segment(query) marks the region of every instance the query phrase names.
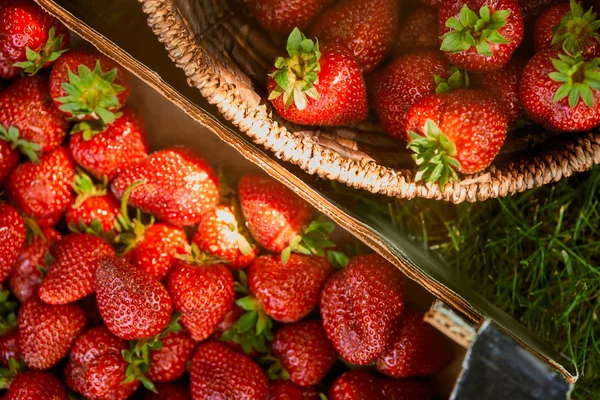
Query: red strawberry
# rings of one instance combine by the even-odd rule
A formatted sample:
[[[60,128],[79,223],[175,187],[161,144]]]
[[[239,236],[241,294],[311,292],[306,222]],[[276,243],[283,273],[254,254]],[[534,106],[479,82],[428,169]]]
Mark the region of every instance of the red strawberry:
[[[48,78],[40,76],[20,78],[10,85],[4,92],[0,93],[0,125],[7,129],[13,127],[17,129],[19,138],[39,146],[33,149],[47,153],[59,147],[65,138],[68,124],[62,115],[54,106],[49,94]],[[32,151],[26,155],[36,158],[30,154],[36,152]]]
[[[295,28],[306,29],[316,16],[334,0],[314,0],[302,1],[294,0],[290,1],[274,0],[248,0],[247,5],[250,11],[258,21],[262,27],[270,31],[288,34]]]
[[[96,274],[96,295],[98,308],[107,327],[114,335],[122,339],[131,340],[147,338],[157,335],[169,322],[172,310],[172,304],[168,293],[164,286],[143,270],[133,266],[124,260],[112,257],[106,257],[100,259]]]
[[[394,47],[395,54],[403,54],[420,50],[426,48],[436,49],[438,45],[438,32],[439,28],[438,23],[438,13],[437,9],[425,7],[417,7],[407,15],[400,27]]]
[[[11,359],[18,360],[22,359],[19,343],[20,338],[18,329],[14,329],[0,336],[0,365],[7,367],[9,366],[9,362]]]
[[[441,36],[441,49],[452,63],[458,67],[466,70],[480,72],[492,71],[502,68],[510,59],[513,53],[521,43],[523,38],[524,26],[520,8],[517,0],[461,0],[443,2],[439,10],[439,32]]]
[[[400,11],[400,0],[345,0],[319,16],[311,28],[311,36],[315,37],[321,42],[328,45],[337,44],[347,48],[357,61],[364,74],[372,71],[380,64],[391,49],[397,33]]]
[[[271,381],[268,400],[320,400],[319,392],[315,389],[310,387],[299,387],[288,381],[282,380],[277,380],[272,382]]]
[[[36,73],[40,68],[50,65],[69,45],[69,34],[67,28],[59,21],[48,14],[32,0],[11,0],[0,5],[0,52],[13,62],[18,62],[25,72],[32,74]]]
[[[396,267],[377,255],[368,255],[353,257],[344,270],[338,272],[329,279],[321,295],[321,311],[325,331],[340,355],[349,362],[359,365],[370,364],[385,351],[394,328],[394,323],[404,310],[404,277]]]
[[[420,376],[431,375],[446,365],[449,359],[449,355],[445,347],[443,337],[430,325],[423,321],[423,314],[415,312],[405,314],[395,328],[387,349],[376,361],[376,366],[379,371],[394,378],[404,378],[414,376]]]
[[[449,78],[450,66],[445,58],[438,50],[426,50],[406,55],[395,60],[382,70],[374,73],[368,81],[370,101],[378,116],[382,126],[388,134],[401,139],[407,138],[406,125],[406,115],[413,104],[422,97],[434,93],[436,89],[436,76],[443,78]]]
[[[31,162],[26,162],[19,165],[9,177],[7,188],[9,199],[13,202],[26,214],[36,219],[40,226],[45,227],[54,225],[59,220],[71,201],[72,197],[71,187],[75,174],[74,167],[70,156],[66,148],[62,147],[41,156],[38,166]]]
[[[24,361],[32,369],[48,369],[60,361],[68,352],[76,338],[83,332],[87,323],[85,313],[77,304],[57,305],[47,305],[34,296],[21,305],[18,317],[20,340],[19,344]]]
[[[4,281],[11,273],[15,263],[25,244],[26,236],[25,224],[20,214],[11,206],[5,203],[0,202],[0,282]]]
[[[516,121],[522,115],[523,111],[519,96],[520,81],[525,64],[519,60],[512,59],[506,66],[499,70],[485,73],[474,73],[469,75],[471,84],[473,88],[489,92],[493,94],[499,99],[506,109],[509,123]]]
[[[552,6],[560,3],[565,0],[519,0],[519,4],[522,10],[524,16],[536,16],[540,14],[544,11],[549,9]]]
[[[221,342],[215,341],[209,341],[199,345],[197,350],[192,360],[191,373],[191,387],[192,399],[197,400],[212,398],[258,400],[267,399],[269,389],[268,380],[261,368],[250,357],[237,352]]]
[[[368,110],[365,85],[360,68],[350,52],[341,45],[329,45],[321,46],[306,38],[297,28],[288,37],[287,47],[288,57],[279,57],[275,63],[275,69],[270,75],[267,86],[270,101],[279,114],[286,120],[299,124],[310,125],[333,126],[345,125],[363,120],[367,116]]]
[[[530,118],[548,129],[571,132],[588,130],[600,125],[600,83],[598,79],[600,59],[595,59],[588,62],[584,61],[580,53],[574,57],[563,54],[557,50],[549,49],[536,54],[526,65],[521,82],[520,93],[522,103]]]
[[[381,388],[382,398],[388,400],[433,400],[435,397],[433,391],[427,383],[418,380],[408,379],[381,379]]]
[[[52,70],[50,78],[50,93],[57,108],[69,117],[79,120],[101,120],[104,124],[109,124],[115,121],[115,112],[124,106],[130,92],[130,84],[125,70],[109,58],[97,52],[71,51],[58,59]]]
[[[569,54],[575,54],[582,50],[585,59],[590,60],[596,57],[600,56],[600,34],[597,32],[600,27],[600,20],[597,19],[597,14],[593,12],[592,7],[585,13],[582,4],[572,0],[571,3],[563,3],[552,7],[544,12],[538,19],[535,26],[535,51],[538,52],[545,49],[552,48],[561,48]]]
[[[322,324],[320,320],[310,320],[282,326],[274,335],[272,346],[274,356],[278,358],[293,383],[300,386],[307,386],[319,384],[335,363],[337,355],[336,350],[328,339]]]
[[[34,235],[30,242],[19,256],[13,267],[13,271],[9,279],[10,290],[20,302],[23,302],[36,294],[42,280],[43,272],[49,267],[55,253],[56,244],[63,238],[59,233],[51,228],[45,228],[38,234]]]
[[[97,179],[101,179],[105,177],[110,181],[127,168],[143,161],[147,156],[149,152],[143,120],[132,111],[126,108],[121,111],[114,122],[106,126],[104,130],[95,134],[85,131],[76,132],[72,135],[69,146],[72,155],[76,163]]]
[[[165,336],[161,338],[162,347],[150,353],[150,363],[147,377],[155,382],[168,382],[173,381],[181,377],[186,371],[186,364],[191,357],[196,344],[187,331],[180,331],[178,332],[168,332]]]
[[[3,187],[5,182],[10,174],[17,166],[19,162],[20,158],[19,152],[13,144],[14,142],[10,141],[6,141],[4,138],[8,136],[8,131],[4,129],[4,127],[0,126],[0,188]]]
[[[364,370],[351,370],[339,376],[329,388],[328,400],[385,400],[381,395],[381,384],[378,377]]]
[[[64,237],[62,241],[57,245],[54,261],[39,289],[38,293],[41,300],[49,304],[66,304],[74,302],[94,292],[95,274],[99,258],[114,256],[115,252],[111,246],[103,239],[92,235],[74,233]]]
[[[0,79],[8,80],[12,80],[18,77],[20,71],[18,67],[13,66],[14,62],[7,58],[0,50]]]
[[[138,165],[127,168],[113,181],[112,186],[113,193],[120,199],[128,187],[135,182],[145,179],[145,183],[132,191],[128,201],[129,205],[155,215],[159,219],[177,226],[186,226],[198,223],[206,213],[216,205],[219,199],[218,184],[215,173],[206,161],[189,150],[181,148],[172,148],[154,153]]]
[[[30,400],[34,399],[53,400],[68,400],[67,393],[61,381],[52,374],[48,372],[38,371],[27,371],[19,373],[11,383],[8,392],[1,398],[4,400]]]
[[[506,137],[508,121],[505,109],[499,101],[482,91],[462,89],[448,93],[436,94],[423,98],[413,105],[407,116],[407,127],[412,139],[408,147],[415,152],[413,156],[419,168],[415,179],[431,182],[439,182],[442,189],[449,180],[456,178],[456,171],[469,174],[478,172],[489,166],[499,152]],[[435,148],[436,157],[432,159],[428,151]]]
[[[289,245],[290,240],[300,234],[301,230],[308,222],[312,213],[311,206],[282,184],[272,178],[252,176],[244,176],[239,182],[238,192],[241,208],[248,228],[254,239],[264,248],[272,252],[280,252]]]
[[[157,383],[155,386],[157,393],[147,392],[143,400],[191,400],[189,389],[187,386],[181,383]]]
[[[231,206],[219,205],[206,215],[199,225],[197,230],[193,238],[193,242],[198,246],[200,250],[226,261],[227,268],[235,269],[241,269],[246,267],[255,259],[260,249],[248,239],[243,222],[239,221]]]

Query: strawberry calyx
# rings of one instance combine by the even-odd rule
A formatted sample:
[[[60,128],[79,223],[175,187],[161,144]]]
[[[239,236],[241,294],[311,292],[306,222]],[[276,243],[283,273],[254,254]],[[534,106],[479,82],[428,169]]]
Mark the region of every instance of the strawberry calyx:
[[[447,93],[454,90],[468,88],[470,85],[469,77],[467,71],[462,71],[453,65],[450,70],[450,74],[447,79],[437,75],[434,76],[435,81],[436,85],[436,93]]]
[[[479,15],[472,10],[465,4],[460,11],[459,18],[451,17],[447,20],[445,26],[451,30],[442,37],[441,51],[456,53],[464,52],[474,46],[479,54],[489,57],[493,55],[490,44],[505,44],[509,41],[501,35],[498,30],[506,25],[506,19],[510,14],[511,10],[498,10],[491,12],[488,6],[482,6],[479,11]]]
[[[109,110],[122,107],[116,96],[126,88],[114,83],[117,73],[116,68],[107,72],[103,72],[98,59],[93,70],[84,65],[78,65],[77,75],[69,69],[68,74],[69,82],[63,82],[62,87],[68,95],[54,99],[63,104],[59,108],[61,111],[69,113],[76,119],[81,119],[90,115],[93,119],[102,121],[103,124],[109,124],[115,121],[116,117],[115,113]]]
[[[29,245],[36,238],[41,238],[46,242],[46,238],[42,230],[38,224],[36,220],[28,216],[23,217],[25,223],[26,231],[26,243]]]
[[[0,368],[0,390],[4,390],[9,388],[11,383],[19,374],[27,369],[25,364],[23,360],[18,360],[12,357],[8,361],[8,368]]]
[[[95,135],[105,132],[108,128],[109,125],[102,120],[83,120],[75,123],[69,133],[73,135],[81,132],[84,141],[88,141],[92,139]],[[123,114],[122,112],[114,112],[114,120],[119,119]]]
[[[237,233],[235,240],[239,250],[242,255],[247,255],[254,251],[256,244],[245,224],[243,214],[238,199],[234,196],[231,200],[230,205],[234,218],[229,225],[231,232]],[[221,218],[226,219],[230,219],[229,215],[226,214]]]
[[[102,183],[94,183],[91,177],[79,168],[73,182],[72,187],[77,196],[75,201],[72,206],[72,208],[79,208],[88,198],[104,196],[107,192],[106,188],[108,183],[105,178]]]
[[[324,216],[320,216],[317,220],[311,222],[307,227],[303,229],[301,234],[295,236],[290,240],[290,244],[281,253],[281,257],[283,264],[287,263],[292,252],[308,255],[314,255],[323,257],[327,255],[327,250],[337,245],[329,239],[329,235],[335,231],[335,224],[331,221],[327,220]]]
[[[202,252],[196,244],[192,243],[193,244],[185,244],[185,254],[178,254],[174,257],[191,265],[202,266],[206,266],[227,263],[228,261],[222,259],[207,253]]]
[[[600,41],[600,35],[598,31],[600,28],[600,20],[597,19],[597,15],[591,6],[585,13],[582,5],[578,1],[570,0],[570,12],[564,15],[559,24],[554,29],[554,33],[551,44],[559,47],[568,54],[575,54],[592,46],[594,41]]]
[[[48,33],[48,39],[43,48],[36,52],[28,47],[26,47],[26,55],[27,61],[19,62],[12,65],[15,67],[20,68],[26,73],[31,76],[33,76],[49,62],[53,62],[61,56],[67,49],[62,50],[62,42],[63,38],[62,35],[56,37],[54,27],[51,27]]]
[[[423,180],[432,183],[439,182],[440,188],[444,188],[447,182],[457,180],[458,178],[456,170],[461,168],[459,161],[453,157],[457,155],[456,147],[432,120],[428,119],[423,129],[424,135],[421,135],[413,131],[409,132],[411,139],[407,147],[414,152],[412,156],[416,163],[418,168],[415,178],[417,182]]]
[[[37,265],[36,267],[37,269],[40,273],[40,280],[43,281],[47,274],[49,268],[52,264],[54,262],[54,258],[50,252],[46,251],[44,254],[44,258],[43,265]]]
[[[31,161],[35,164],[39,164],[39,157],[42,153],[40,144],[34,143],[21,138],[19,131],[15,126],[9,126],[8,129],[0,124],[0,139],[9,143],[12,149],[17,149]]]
[[[263,368],[266,372],[267,376],[271,381],[280,380],[289,380],[290,376],[289,372],[285,370],[279,359],[270,354],[267,354],[259,358],[258,362]]]
[[[600,58],[596,58],[590,61],[585,61],[581,53],[577,53],[574,57],[566,54],[559,54],[557,59],[550,59],[556,70],[548,75],[553,81],[562,83],[554,95],[553,101],[559,101],[567,97],[570,108],[576,107],[581,99],[590,108],[594,108],[594,91],[600,91]]]
[[[115,229],[117,233],[114,239],[117,253],[121,257],[136,247],[140,241],[142,241],[147,228],[154,224],[154,217],[150,216],[148,222],[144,222],[141,211],[136,208],[136,217],[132,219],[129,217],[128,200],[133,190],[138,187],[145,184],[147,180],[143,179],[133,183],[124,191],[121,202],[121,212],[116,216],[115,225]]]
[[[17,327],[17,318],[16,311],[18,307],[18,303],[10,299],[11,294],[10,290],[0,290],[0,336],[4,335]]]
[[[275,99],[283,95],[283,102],[287,110],[294,103],[299,110],[304,110],[307,106],[309,97],[318,101],[319,95],[316,86],[319,82],[318,74],[321,68],[319,62],[321,55],[318,42],[307,38],[298,28],[295,28],[288,37],[287,46],[287,50],[289,57],[278,57],[275,63],[276,71],[269,75],[274,79],[277,85],[269,95],[269,100]]]

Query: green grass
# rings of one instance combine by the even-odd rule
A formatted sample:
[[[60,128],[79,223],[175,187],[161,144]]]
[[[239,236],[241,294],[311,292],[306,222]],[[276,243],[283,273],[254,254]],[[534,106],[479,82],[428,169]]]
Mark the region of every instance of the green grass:
[[[590,172],[565,179],[554,185],[549,185],[507,198],[472,204],[453,205],[440,202],[419,200],[403,201],[367,195],[356,201],[355,205],[371,212],[376,212],[428,248],[441,254],[450,267],[470,276],[479,291],[535,333],[544,341],[573,359],[581,375],[573,399],[590,399],[600,397],[600,324],[598,320],[600,312],[600,166]]]

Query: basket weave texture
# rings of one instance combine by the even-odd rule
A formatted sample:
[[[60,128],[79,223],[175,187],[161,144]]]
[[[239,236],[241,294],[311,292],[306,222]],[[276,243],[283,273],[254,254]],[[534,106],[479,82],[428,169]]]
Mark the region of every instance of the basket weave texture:
[[[389,138],[376,125],[365,123],[352,128],[320,129],[297,126],[282,120],[268,104],[264,90],[268,71],[274,59],[285,47],[284,38],[273,36],[259,29],[249,16],[242,0],[139,0],[148,18],[148,24],[164,45],[170,57],[186,74],[189,85],[195,88],[229,120],[256,143],[271,151],[279,158],[297,165],[310,174],[376,193],[410,199],[415,197],[451,201],[455,203],[480,201],[510,195],[559,180],[572,174],[590,169],[595,164],[600,164],[600,132],[596,130],[589,133],[554,135],[535,127],[530,128],[527,132],[508,138],[497,162],[482,172],[448,184],[441,190],[439,185],[415,181],[412,162],[402,142]]]

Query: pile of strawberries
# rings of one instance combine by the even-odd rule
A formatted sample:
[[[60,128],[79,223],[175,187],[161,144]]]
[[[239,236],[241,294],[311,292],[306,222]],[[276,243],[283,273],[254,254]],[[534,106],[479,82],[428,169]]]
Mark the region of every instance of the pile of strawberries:
[[[218,173],[193,150],[176,147],[150,153],[141,116],[125,106],[131,88],[123,68],[99,53],[66,50],[70,38],[64,26],[29,0],[0,0],[0,76],[5,87],[0,92],[0,187],[4,188],[0,208],[0,281],[6,284],[0,294],[0,387],[6,390],[3,400],[125,399],[134,396],[147,399],[320,399],[382,399],[427,400],[435,394],[425,377],[442,369],[450,358],[441,336],[423,321],[423,315],[406,307],[404,276],[393,266],[375,254],[349,256],[328,238],[336,226],[315,214],[309,205],[280,183],[267,177],[244,176],[235,183]]]
[[[352,125],[369,117],[369,106],[383,128],[389,135],[406,141],[417,165],[416,179],[443,185],[458,178],[457,172],[469,174],[481,171],[491,164],[513,129],[534,122],[549,130],[563,132],[587,131],[600,125],[600,21],[591,7],[575,0],[565,4],[558,0],[421,0],[423,4],[402,3],[398,0],[247,0],[248,8],[264,28],[275,33],[288,34],[287,55],[276,60],[268,82],[269,99],[281,117],[298,124],[324,126]],[[308,38],[300,30],[310,32]]]

